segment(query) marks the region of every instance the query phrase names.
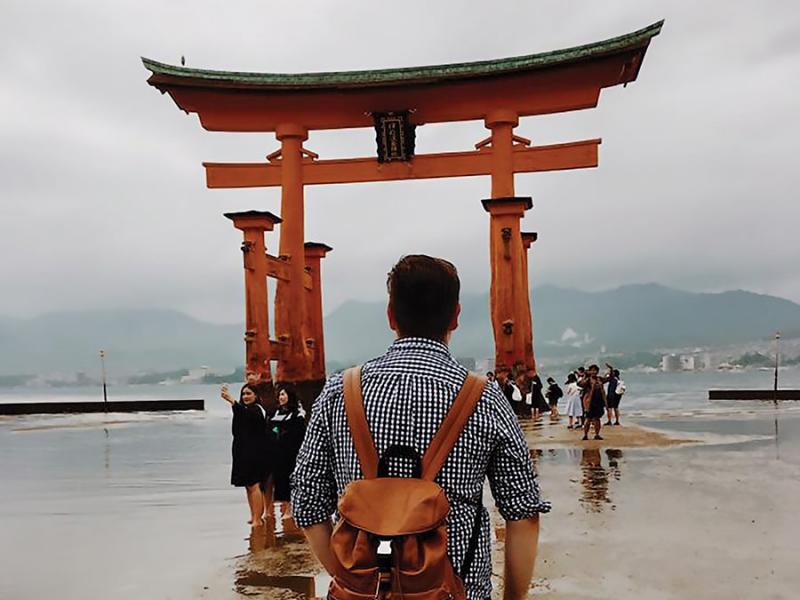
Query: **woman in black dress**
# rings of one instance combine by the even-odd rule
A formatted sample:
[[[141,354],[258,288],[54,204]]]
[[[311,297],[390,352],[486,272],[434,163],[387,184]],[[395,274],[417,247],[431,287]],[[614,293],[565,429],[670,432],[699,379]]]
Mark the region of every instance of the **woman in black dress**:
[[[305,413],[299,404],[296,392],[289,386],[278,389],[278,408],[270,422],[270,426],[276,437],[276,458],[274,472],[274,499],[281,503],[281,511],[284,519],[291,519],[290,492],[290,478],[295,467],[297,456],[305,434],[306,428]]]
[[[249,523],[254,527],[263,526],[264,502],[263,487],[271,472],[270,459],[273,453],[273,445],[271,433],[268,429],[266,412],[262,406],[257,387],[251,384],[244,384],[241,390],[239,402],[234,401],[230,395],[226,385],[222,389],[222,398],[231,404],[233,417],[232,422],[232,457],[231,484],[238,487],[245,487],[251,515]]]

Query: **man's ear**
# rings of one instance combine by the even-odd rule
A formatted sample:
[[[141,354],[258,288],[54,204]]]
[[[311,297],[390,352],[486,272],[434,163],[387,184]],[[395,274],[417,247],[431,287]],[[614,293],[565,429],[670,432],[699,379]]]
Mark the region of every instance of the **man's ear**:
[[[391,301],[387,305],[387,317],[390,328],[393,331],[399,336],[399,331],[395,316],[393,307]]]
[[[459,319],[461,308],[459,302],[455,309],[450,323],[448,326],[448,332],[451,332],[457,329],[459,324]]]

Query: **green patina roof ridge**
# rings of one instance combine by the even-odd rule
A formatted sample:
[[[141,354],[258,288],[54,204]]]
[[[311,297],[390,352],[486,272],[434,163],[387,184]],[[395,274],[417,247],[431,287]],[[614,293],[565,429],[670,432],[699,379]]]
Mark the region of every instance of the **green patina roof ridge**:
[[[398,83],[411,80],[467,77],[496,74],[524,69],[540,68],[606,54],[648,41],[660,33],[664,21],[662,20],[647,27],[627,34],[602,41],[543,53],[483,61],[388,69],[305,73],[273,73],[235,72],[190,68],[166,64],[142,57],[143,65],[153,73],[180,77],[247,84],[286,86],[328,86],[362,84]]]

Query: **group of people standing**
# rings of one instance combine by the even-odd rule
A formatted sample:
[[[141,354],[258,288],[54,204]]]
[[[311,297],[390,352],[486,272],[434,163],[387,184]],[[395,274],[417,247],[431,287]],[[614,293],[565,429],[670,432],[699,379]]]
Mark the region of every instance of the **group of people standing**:
[[[231,485],[245,488],[250,512],[250,523],[254,528],[263,525],[265,518],[271,515],[274,502],[280,502],[282,519],[291,519],[290,490],[290,480],[306,430],[305,412],[300,404],[295,390],[289,386],[283,386],[276,389],[276,402],[270,400],[257,374],[248,372],[247,381],[242,387],[238,401],[232,397],[227,386],[222,386],[221,397],[232,406],[232,454]]]
[[[599,376],[599,367],[594,364],[587,368],[581,367],[568,374],[563,391],[553,377],[548,377],[546,389],[538,374],[519,373],[515,379],[507,372],[487,373],[487,378],[491,381],[495,381],[510,403],[517,417],[537,419],[547,411],[553,420],[559,417],[558,402],[561,397],[566,397],[566,407],[565,412],[568,418],[568,429],[584,430],[583,440],[587,440],[590,427],[594,425],[594,439],[603,440],[600,434],[602,417],[607,414],[606,425],[620,425],[620,400],[625,391],[625,385],[620,378],[620,371],[607,364],[608,371],[604,376]]]
[[[601,430],[601,421],[604,415],[608,416],[605,425],[620,425],[620,412],[619,407],[621,398],[625,391],[625,384],[620,378],[620,371],[607,363],[608,372],[601,377],[598,365],[592,364],[588,368],[580,367],[568,375],[565,387],[567,406],[566,411],[569,421],[567,429],[584,430],[583,440],[588,440],[590,426],[594,428],[594,439],[602,441]]]
[[[511,377],[508,372],[499,371],[496,376],[493,372],[487,372],[487,380],[495,381],[510,403],[517,417],[537,419],[547,411],[554,418],[558,416],[558,400],[563,396],[563,392],[552,377],[547,379],[547,389],[538,374],[529,375],[525,373],[519,373],[516,378]]]

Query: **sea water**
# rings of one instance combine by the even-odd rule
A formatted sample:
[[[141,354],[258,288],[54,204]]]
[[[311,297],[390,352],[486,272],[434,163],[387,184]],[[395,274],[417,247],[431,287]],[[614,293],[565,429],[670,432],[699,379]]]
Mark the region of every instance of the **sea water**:
[[[232,565],[248,554],[248,512],[243,490],[230,487],[230,407],[219,398],[219,385],[177,385],[173,386],[111,386],[109,398],[114,400],[204,398],[205,412],[21,416],[0,418],[0,598],[13,600],[32,598],[194,598],[216,584],[235,594]],[[799,407],[787,402],[777,408],[769,402],[708,402],[708,388],[771,388],[772,372],[748,371],[739,373],[624,374],[628,391],[622,400],[623,422],[627,419],[665,430],[700,432],[719,442],[729,439],[732,453],[758,447],[769,459],[797,464],[800,453]],[[571,476],[607,482],[620,474],[620,454],[601,454],[602,462],[588,464],[580,451],[541,449],[537,458],[542,488],[547,491],[549,478],[559,476],[552,488]],[[101,400],[103,396],[98,388],[26,389],[0,390],[0,402]],[[781,387],[800,387],[800,370],[781,371]],[[648,455],[646,451],[626,451],[626,459],[646,470]],[[588,505],[592,504],[591,486],[583,488]],[[634,468],[627,466],[629,481],[635,481]],[[690,453],[698,450],[668,450],[672,453]],[[605,475],[598,480],[595,471],[599,468]],[[727,473],[724,461],[717,470]]]

